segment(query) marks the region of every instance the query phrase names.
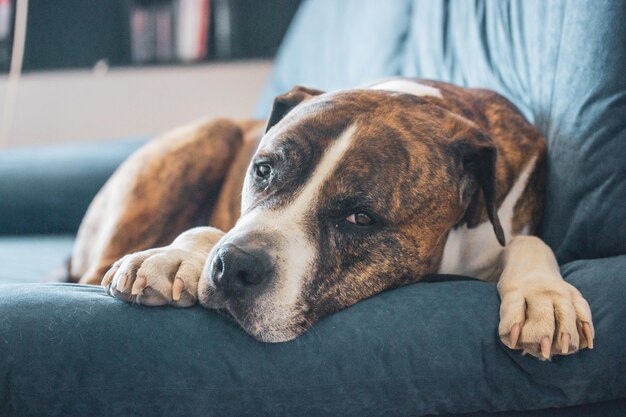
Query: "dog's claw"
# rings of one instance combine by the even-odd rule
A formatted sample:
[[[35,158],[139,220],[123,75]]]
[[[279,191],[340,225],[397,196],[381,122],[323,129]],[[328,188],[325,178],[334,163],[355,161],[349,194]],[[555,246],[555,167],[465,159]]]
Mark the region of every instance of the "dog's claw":
[[[101,286],[107,288],[105,287],[109,286],[114,276],[110,269],[105,275],[101,283]]]
[[[587,344],[589,349],[593,349],[593,332],[592,332],[590,324],[587,322],[583,322],[582,325],[582,329],[585,337],[587,341]]]
[[[132,287],[131,292],[132,295],[135,295],[139,293],[145,288],[147,284],[147,280],[143,277],[137,277]]]
[[[561,354],[566,355],[569,351],[569,347],[571,339],[571,335],[568,333],[563,333],[561,339]]]
[[[185,286],[184,281],[181,279],[177,277],[174,281],[172,288],[172,300],[177,301],[179,301],[183,290],[184,290]]]
[[[542,355],[544,359],[548,359],[550,358],[551,346],[551,342],[549,336],[544,336],[541,340],[540,344],[541,350]]]
[[[519,337],[521,328],[519,323],[514,323],[510,331],[510,348],[513,349],[516,347]]]
[[[128,275],[124,274],[120,277],[116,287],[117,291],[122,292],[123,292],[126,287],[126,284],[128,279]]]

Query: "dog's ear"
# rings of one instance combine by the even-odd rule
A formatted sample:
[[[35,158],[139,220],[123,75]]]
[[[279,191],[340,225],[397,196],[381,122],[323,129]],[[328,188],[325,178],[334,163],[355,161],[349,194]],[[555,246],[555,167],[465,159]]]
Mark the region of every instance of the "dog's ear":
[[[452,141],[452,150],[462,171],[463,178],[462,183],[462,197],[465,201],[464,204],[467,208],[465,218],[469,226],[475,225],[483,204],[493,228],[498,241],[503,247],[506,243],[504,233],[497,212],[497,194],[496,190],[497,184],[496,170],[497,150],[491,138],[484,134],[478,129],[471,129]],[[483,198],[480,198],[481,190]]]
[[[272,109],[265,131],[266,132],[283,118],[288,113],[295,107],[302,102],[310,98],[324,93],[323,91],[302,86],[295,86],[292,90],[275,98]]]

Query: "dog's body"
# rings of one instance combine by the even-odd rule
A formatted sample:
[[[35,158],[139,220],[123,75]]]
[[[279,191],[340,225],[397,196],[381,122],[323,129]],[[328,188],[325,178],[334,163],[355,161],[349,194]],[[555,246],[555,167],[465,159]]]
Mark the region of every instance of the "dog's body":
[[[293,339],[318,319],[384,290],[418,281],[426,275],[437,272],[466,275],[497,282],[502,301],[499,333],[504,343],[544,359],[592,346],[593,332],[590,309],[578,291],[562,280],[552,250],[532,235],[541,220],[545,175],[545,143],[541,136],[506,99],[488,90],[464,89],[440,82],[391,79],[360,89],[330,93],[299,87],[277,98],[264,135],[262,122],[237,122],[221,120],[196,125],[172,133],[146,146],[124,163],[94,200],[81,226],[72,260],[72,277],[95,285],[105,275],[103,283],[115,297],[148,305],[190,306],[198,300],[206,307],[226,311],[257,339],[274,342]]]

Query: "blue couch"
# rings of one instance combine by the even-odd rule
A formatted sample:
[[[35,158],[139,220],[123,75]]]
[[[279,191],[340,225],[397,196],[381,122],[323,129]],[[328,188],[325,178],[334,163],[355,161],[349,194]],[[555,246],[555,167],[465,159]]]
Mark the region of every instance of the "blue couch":
[[[0,282],[13,284],[0,286],[0,416],[160,415],[201,416],[319,415],[352,416],[484,415],[626,415],[626,358],[624,351],[626,312],[626,134],[626,9],[620,1],[597,0],[443,1],[310,0],[303,3],[287,35],[255,115],[267,116],[272,97],[298,83],[328,89],[350,87],[383,76],[404,75],[445,80],[463,85],[493,88],[508,97],[542,130],[549,143],[549,174],[547,204],[541,236],[555,250],[565,279],[578,287],[590,303],[597,331],[596,348],[544,363],[507,349],[497,340],[498,298],[494,284],[471,281],[421,283],[380,294],[319,322],[311,331],[292,342],[274,345],[255,342],[227,319],[198,307],[184,310],[132,306],[107,297],[100,288],[66,284],[16,284],[20,281],[34,281],[69,254],[72,238],[88,202],[117,165],[143,141],[0,153]]]

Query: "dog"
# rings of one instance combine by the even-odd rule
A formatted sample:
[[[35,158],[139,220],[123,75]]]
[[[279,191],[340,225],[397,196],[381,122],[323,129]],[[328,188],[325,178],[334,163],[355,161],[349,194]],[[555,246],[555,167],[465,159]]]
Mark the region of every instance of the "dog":
[[[496,283],[501,300],[499,334],[504,344],[544,360],[593,347],[594,329],[589,305],[577,289],[563,280],[552,249],[532,234],[540,226],[546,173],[546,145],[542,136],[507,99],[489,90],[463,88],[442,82],[395,78],[373,83],[363,88],[327,92],[299,86],[276,98],[268,122],[221,119],[199,122],[167,134],[145,146],[124,162],[93,200],[81,225],[71,259],[71,277],[80,283],[102,284],[114,298],[149,306],[188,307],[197,304],[231,315],[249,335],[263,342],[284,342],[295,338],[322,318],[383,291],[417,282],[432,273],[467,275]]]

